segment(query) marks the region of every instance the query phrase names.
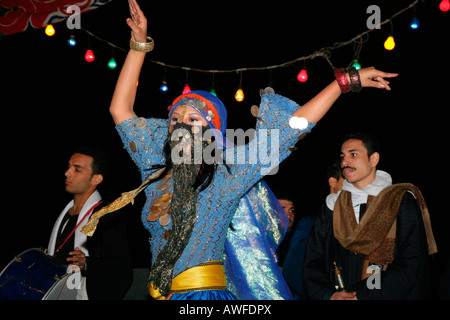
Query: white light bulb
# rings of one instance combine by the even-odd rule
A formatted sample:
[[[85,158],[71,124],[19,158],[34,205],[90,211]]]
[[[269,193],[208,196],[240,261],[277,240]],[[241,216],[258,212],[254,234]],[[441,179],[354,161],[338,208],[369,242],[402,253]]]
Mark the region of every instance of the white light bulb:
[[[294,129],[298,129],[303,130],[307,128],[308,126],[308,121],[307,119],[303,117],[298,117],[294,116],[290,118],[289,123],[290,127]]]

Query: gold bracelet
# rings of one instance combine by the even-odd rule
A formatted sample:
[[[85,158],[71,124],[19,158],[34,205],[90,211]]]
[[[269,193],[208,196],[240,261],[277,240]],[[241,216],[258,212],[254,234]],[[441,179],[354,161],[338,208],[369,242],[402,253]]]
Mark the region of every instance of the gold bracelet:
[[[149,52],[153,50],[154,46],[154,42],[152,38],[148,36],[147,37],[147,41],[148,42],[144,43],[137,42],[132,39],[130,39],[130,49],[137,51],[144,52]]]

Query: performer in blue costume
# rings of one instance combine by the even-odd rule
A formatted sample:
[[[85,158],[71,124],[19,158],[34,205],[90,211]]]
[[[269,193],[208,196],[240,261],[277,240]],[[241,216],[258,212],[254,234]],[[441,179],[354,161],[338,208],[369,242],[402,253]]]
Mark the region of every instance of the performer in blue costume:
[[[191,116],[191,112],[196,111],[195,116],[201,115],[208,124],[202,128],[218,129],[216,141],[220,141],[221,132],[225,132],[226,118],[226,109],[218,98],[205,91],[193,91],[177,98],[171,106],[170,122],[164,119],[147,119],[133,117],[117,124],[117,129],[126,148],[142,174],[144,181],[160,167],[166,167],[161,180],[150,184],[146,189],[147,201],[143,210],[142,221],[152,236],[150,245],[153,249],[153,264],[149,279],[159,288],[165,291],[164,297],[170,291],[173,299],[179,298],[179,292],[194,288],[198,297],[201,284],[194,284],[177,289],[177,277],[187,270],[194,272],[196,266],[207,264],[208,268],[222,269],[225,240],[229,231],[231,239],[235,239],[239,234],[245,237],[239,241],[249,241],[250,222],[253,226],[261,223],[249,221],[240,232],[241,225],[231,221],[239,205],[242,197],[263,177],[264,172],[269,172],[271,162],[263,160],[259,152],[257,159],[248,159],[239,164],[237,154],[250,155],[250,145],[235,147],[229,142],[224,142],[223,159],[229,162],[210,165],[210,169],[202,162],[196,165],[192,154],[188,157],[194,164],[174,164],[173,152],[165,152],[173,137],[178,138],[178,132],[182,132],[183,140],[188,135],[191,147],[195,150],[195,126],[179,121]],[[299,107],[293,102],[274,93],[268,93],[264,92],[258,116],[262,119],[257,122],[255,143],[264,145],[268,150],[267,155],[277,154],[276,161],[281,161],[290,154],[289,146],[294,146],[301,134],[309,131],[315,125],[310,122],[304,130],[292,129],[288,124],[291,113]],[[284,231],[280,231],[271,252],[265,253],[268,244],[262,243],[258,249],[257,243],[237,246],[242,250],[246,248],[249,256],[255,255],[255,250],[259,250],[265,254],[267,262],[274,262],[266,266],[266,272],[252,272],[255,277],[259,274],[262,279],[271,279],[269,272],[275,274],[277,279],[282,279],[274,259],[276,246],[284,235]],[[200,171],[212,170],[213,177],[206,187],[192,188]],[[258,190],[246,196],[245,202],[255,199],[272,201],[265,185],[259,185]],[[203,286],[226,289],[225,277],[221,277],[219,282]],[[245,212],[240,214],[241,219],[246,219],[252,207],[245,203],[240,211],[246,206]],[[276,134],[280,142],[275,147],[284,146],[275,152],[271,139]],[[277,128],[276,133],[262,130],[272,128]],[[207,131],[200,136],[207,138]],[[204,146],[208,146],[208,141],[203,141]],[[266,222],[261,221],[262,226],[266,226]],[[228,294],[224,298],[232,298]],[[276,167],[278,162],[271,164]],[[183,283],[187,281],[183,276]]]
[[[124,145],[141,172],[144,183],[138,191],[145,189],[147,200],[142,212],[142,222],[151,234],[152,266],[149,277],[149,292],[156,299],[284,299],[290,298],[287,288],[274,264],[276,257],[275,250],[284,235],[283,226],[287,222],[283,216],[279,217],[270,190],[260,180],[291,153],[290,148],[294,146],[302,134],[311,130],[317,121],[321,119],[342,92],[354,87],[374,87],[390,89],[389,82],[383,79],[397,75],[368,68],[350,76],[344,72],[333,82],[302,107],[290,100],[274,93],[270,88],[261,91],[261,105],[252,111],[257,118],[255,139],[248,145],[236,147],[225,138],[227,115],[224,105],[216,96],[204,91],[194,91],[176,98],[170,106],[169,120],[138,118],[133,109],[136,92],[136,85],[144,60],[145,54],[153,49],[153,41],[147,35],[147,20],[135,0],[129,0],[132,19],[126,20],[132,31],[129,51],[119,77],[110,107],[110,111]],[[255,246],[249,243],[252,237],[258,241]],[[271,225],[269,215],[276,217]],[[257,269],[251,261],[259,261]]]

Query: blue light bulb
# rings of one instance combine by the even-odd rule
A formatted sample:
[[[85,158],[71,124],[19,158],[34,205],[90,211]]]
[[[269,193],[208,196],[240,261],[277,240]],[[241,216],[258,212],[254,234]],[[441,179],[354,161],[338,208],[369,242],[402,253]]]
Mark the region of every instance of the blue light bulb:
[[[75,38],[72,34],[72,37],[71,35],[68,41],[68,45],[72,47],[74,47],[76,44],[77,43]]]
[[[411,21],[410,25],[411,29],[415,29],[414,30],[419,28],[420,24],[419,19],[418,21],[417,17],[413,17],[413,19]]]
[[[168,90],[168,86],[166,82],[164,81],[163,81],[160,87],[160,91],[163,92],[167,92]]]

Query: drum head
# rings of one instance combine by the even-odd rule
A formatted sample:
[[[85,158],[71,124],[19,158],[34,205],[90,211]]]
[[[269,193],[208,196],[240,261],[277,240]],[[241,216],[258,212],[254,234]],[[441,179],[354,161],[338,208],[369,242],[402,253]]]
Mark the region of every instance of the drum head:
[[[32,248],[23,252],[12,260],[5,268],[0,275],[0,300],[41,300],[50,288],[66,274],[67,266],[62,264],[53,257],[45,253],[42,249]]]
[[[42,300],[76,300],[77,292],[76,286],[74,284],[80,280],[77,280],[82,278],[80,272],[71,274],[67,274],[65,275],[53,285],[45,295]]]

